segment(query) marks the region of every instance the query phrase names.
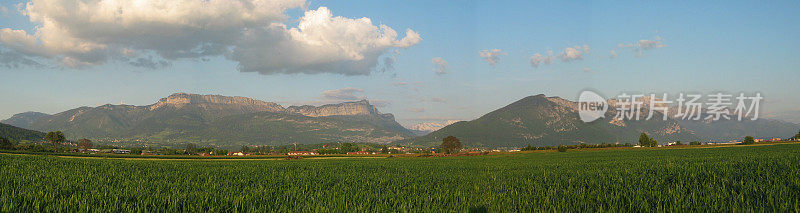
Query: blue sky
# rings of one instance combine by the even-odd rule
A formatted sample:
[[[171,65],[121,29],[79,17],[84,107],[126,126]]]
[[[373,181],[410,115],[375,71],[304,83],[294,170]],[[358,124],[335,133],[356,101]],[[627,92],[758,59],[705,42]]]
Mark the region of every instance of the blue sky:
[[[608,97],[624,92],[645,93],[713,92],[748,93],[760,92],[765,98],[761,108],[762,116],[800,123],[800,59],[800,26],[800,2],[796,1],[663,1],[616,1],[612,3],[588,1],[307,1],[305,7],[286,9],[287,19],[276,21],[295,28],[305,11],[327,7],[333,15],[350,19],[369,18],[374,25],[384,24],[398,32],[398,41],[407,36],[405,30],[410,29],[419,34],[422,40],[405,49],[397,45],[379,49],[382,54],[379,59],[396,57],[391,70],[382,71],[385,65],[379,64],[365,74],[347,75],[325,70],[310,74],[302,73],[240,72],[241,62],[222,54],[193,58],[163,59],[172,65],[151,69],[134,66],[114,59],[88,66],[70,67],[56,61],[59,56],[27,55],[44,66],[0,66],[0,118],[27,111],[54,113],[82,106],[95,106],[108,103],[119,104],[147,105],[176,92],[243,96],[288,105],[329,103],[343,100],[331,99],[322,94],[326,91],[343,92],[358,98],[364,97],[379,105],[380,111],[393,113],[403,125],[450,120],[470,120],[529,95],[544,94],[573,100],[585,89],[595,90]],[[2,1],[6,9],[0,20],[0,29],[24,30],[33,36],[38,23],[19,13],[15,5],[21,1]],[[567,48],[589,46],[581,55],[582,59],[563,61],[556,56]],[[500,49],[504,54],[494,67],[478,55],[480,50]],[[554,53],[553,64],[531,65],[530,58],[537,53],[547,56],[548,49]],[[619,47],[630,44],[635,45],[643,40],[658,41],[660,46],[636,52],[635,48]],[[446,74],[436,74],[431,59],[441,57],[449,66]],[[0,43],[6,53],[15,51],[8,42]],[[42,4],[58,0],[41,0]],[[146,53],[161,59],[157,53]],[[612,50],[618,54],[610,58]]]

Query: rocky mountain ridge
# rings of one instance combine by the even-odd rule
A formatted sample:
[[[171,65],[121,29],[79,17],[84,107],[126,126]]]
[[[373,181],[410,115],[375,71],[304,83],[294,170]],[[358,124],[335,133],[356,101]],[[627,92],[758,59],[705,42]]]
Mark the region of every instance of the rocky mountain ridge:
[[[150,105],[141,106],[108,104],[96,107],[81,107],[50,115],[27,117],[31,113],[15,115],[14,121],[21,120],[26,122],[19,122],[33,130],[44,131],[63,130],[69,139],[85,138],[117,142],[132,142],[148,144],[175,145],[181,143],[214,144],[218,146],[253,145],[262,144],[277,145],[290,143],[355,142],[385,143],[410,137],[412,133],[395,121],[393,114],[381,113],[366,100],[318,106],[293,106],[285,108],[278,104],[244,97],[236,97],[175,93]]]

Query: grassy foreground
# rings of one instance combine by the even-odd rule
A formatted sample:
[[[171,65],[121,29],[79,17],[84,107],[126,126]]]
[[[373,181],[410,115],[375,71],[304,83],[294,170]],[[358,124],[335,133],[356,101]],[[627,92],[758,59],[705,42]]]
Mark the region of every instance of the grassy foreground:
[[[353,158],[286,160],[209,160],[109,159],[7,154],[0,154],[0,211],[90,211],[113,212],[146,211],[238,212],[253,211],[441,211],[465,212],[470,210],[509,211],[686,211],[727,211],[732,209],[762,211],[800,211],[800,144],[781,144],[777,145],[684,149],[624,149],[437,158]]]

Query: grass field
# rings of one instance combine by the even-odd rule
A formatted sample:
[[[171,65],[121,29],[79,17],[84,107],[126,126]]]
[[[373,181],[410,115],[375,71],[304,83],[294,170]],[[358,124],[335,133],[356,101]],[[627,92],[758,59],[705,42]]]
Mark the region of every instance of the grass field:
[[[108,159],[14,154],[0,154],[0,211],[90,211],[113,212],[144,211],[217,211],[233,212],[256,211],[437,211],[465,212],[470,210],[509,211],[684,211],[689,210],[712,211],[746,210],[759,211],[800,211],[800,144],[678,149],[619,149],[438,158],[355,158],[280,160],[211,160]]]

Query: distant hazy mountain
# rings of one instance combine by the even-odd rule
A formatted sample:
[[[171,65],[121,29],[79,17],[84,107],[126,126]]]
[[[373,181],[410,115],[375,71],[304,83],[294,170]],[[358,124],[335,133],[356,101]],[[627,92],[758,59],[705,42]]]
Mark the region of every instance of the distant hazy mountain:
[[[452,135],[460,139],[465,146],[478,147],[520,147],[529,145],[538,146],[549,146],[553,145],[587,143],[593,144],[604,143],[629,143],[636,144],[639,133],[644,132],[664,144],[670,141],[717,140],[728,140],[739,139],[747,135],[762,136],[789,136],[797,131],[798,126],[794,124],[762,120],[755,122],[745,122],[737,124],[723,122],[704,124],[688,124],[684,122],[671,119],[666,120],[656,119],[635,121],[625,120],[613,120],[615,113],[611,108],[604,118],[586,124],[578,118],[577,103],[556,97],[547,97],[543,94],[524,98],[509,105],[489,113],[475,120],[455,123],[421,137],[401,141],[397,143],[424,146],[434,146],[441,143],[442,138]],[[769,132],[764,131],[757,134],[750,134],[749,129],[761,129],[765,127],[770,128],[775,131]],[[655,116],[660,118],[662,114],[654,111]]]
[[[409,128],[412,132],[418,135],[425,135],[437,130],[438,130],[448,125],[458,122],[458,120],[448,120],[442,123],[438,122],[428,122],[416,124]]]
[[[36,120],[42,117],[49,116],[49,115],[44,113],[38,112],[26,112],[24,113],[20,113],[15,115],[10,118],[0,121],[0,123],[8,124],[14,126],[22,128],[29,128],[32,123]]]
[[[187,143],[194,143],[200,145],[215,145],[225,147],[236,147],[249,144],[260,145],[276,145],[294,143],[351,142],[366,142],[385,143],[410,137],[411,132],[399,125],[391,114],[382,114],[366,100],[362,101],[319,106],[305,106],[285,108],[275,103],[261,101],[243,97],[231,97],[215,95],[204,95],[177,93],[159,100],[156,104],[144,106],[120,105],[105,105],[97,107],[82,107],[35,119],[29,125],[31,129],[43,131],[63,130],[69,139],[86,138],[93,139],[103,143],[112,143],[124,145],[157,145],[180,146]]]
[[[43,139],[46,133],[26,129],[17,127],[11,125],[5,124],[0,123],[0,137],[8,139],[12,139],[18,141],[24,140],[35,141],[39,141]]]

